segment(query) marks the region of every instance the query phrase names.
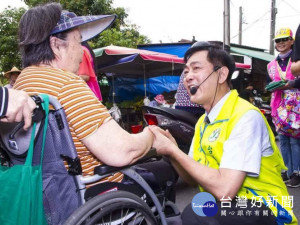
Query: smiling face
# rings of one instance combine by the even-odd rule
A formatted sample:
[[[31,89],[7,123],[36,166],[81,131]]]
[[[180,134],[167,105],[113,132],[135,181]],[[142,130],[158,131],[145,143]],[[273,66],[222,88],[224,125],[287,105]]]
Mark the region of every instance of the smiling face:
[[[203,105],[204,107],[208,106],[212,103],[216,90],[218,83],[218,72],[213,72],[214,68],[213,64],[207,60],[207,56],[208,52],[206,51],[199,51],[194,53],[188,60],[185,67],[184,72],[184,84],[191,98],[192,102]],[[190,95],[190,90],[192,86],[196,87],[200,86],[199,87],[194,95]]]
[[[276,43],[275,46],[276,50],[282,54],[284,54],[288,52],[291,48],[294,42],[294,40],[292,39],[285,40],[285,38],[284,38],[282,39],[281,40],[281,41],[277,43],[275,42]]]

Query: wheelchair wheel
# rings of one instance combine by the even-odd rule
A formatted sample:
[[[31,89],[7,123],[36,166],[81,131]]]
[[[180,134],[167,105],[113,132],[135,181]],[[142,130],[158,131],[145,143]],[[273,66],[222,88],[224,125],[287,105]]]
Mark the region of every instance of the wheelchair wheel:
[[[153,225],[158,224],[151,210],[146,203],[141,200],[140,198],[133,194],[125,191],[116,191],[99,195],[95,197],[88,201],[74,212],[64,224],[65,225],[78,225],[82,224],[87,225],[97,224],[102,225],[139,225],[137,224],[146,225]]]

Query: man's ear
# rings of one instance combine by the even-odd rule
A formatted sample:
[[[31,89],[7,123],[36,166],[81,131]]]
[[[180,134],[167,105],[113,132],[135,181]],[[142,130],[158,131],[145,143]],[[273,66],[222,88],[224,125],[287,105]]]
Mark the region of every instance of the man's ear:
[[[224,84],[222,83],[226,82],[227,76],[228,78],[229,70],[227,67],[224,66],[222,67],[218,70],[219,72],[218,71],[219,80],[219,84]]]

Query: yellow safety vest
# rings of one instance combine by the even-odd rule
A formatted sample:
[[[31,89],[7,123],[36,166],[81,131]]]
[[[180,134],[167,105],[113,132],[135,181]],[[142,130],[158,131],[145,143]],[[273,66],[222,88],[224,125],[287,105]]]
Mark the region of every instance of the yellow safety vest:
[[[253,177],[247,176],[237,194],[237,197],[243,198],[247,197],[248,201],[258,201],[262,202],[270,208],[277,219],[277,223],[281,225],[288,224],[298,224],[296,218],[291,210],[293,202],[281,177],[281,170],[286,169],[280,152],[276,144],[275,139],[266,119],[257,108],[248,102],[238,97],[237,91],[233,90],[225,102],[215,121],[210,124],[204,122],[205,114],[198,121],[195,128],[194,141],[193,149],[194,149],[193,157],[197,162],[215,169],[219,169],[220,164],[223,152],[223,144],[229,137],[233,129],[243,115],[250,110],[257,110],[263,117],[269,133],[271,145],[274,151],[272,155],[268,156],[263,156],[261,159],[261,165],[259,177]],[[199,185],[200,191],[204,191],[204,189]]]

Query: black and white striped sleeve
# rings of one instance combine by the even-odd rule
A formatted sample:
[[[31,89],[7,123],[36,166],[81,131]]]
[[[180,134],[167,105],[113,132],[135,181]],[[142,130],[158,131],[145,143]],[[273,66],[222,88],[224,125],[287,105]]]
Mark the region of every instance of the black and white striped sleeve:
[[[8,89],[4,87],[0,87],[0,117],[2,117],[6,115],[8,103]]]

